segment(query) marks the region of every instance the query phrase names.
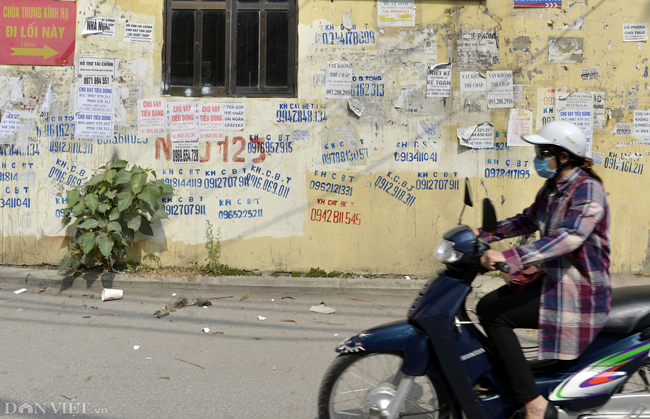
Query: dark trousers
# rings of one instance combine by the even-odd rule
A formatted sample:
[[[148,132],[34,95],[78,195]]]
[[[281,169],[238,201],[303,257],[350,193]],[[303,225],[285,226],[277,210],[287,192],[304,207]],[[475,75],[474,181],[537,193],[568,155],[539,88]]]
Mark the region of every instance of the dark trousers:
[[[518,340],[513,330],[515,328],[538,329],[541,290],[541,286],[534,286],[519,294],[515,293],[506,285],[489,293],[480,300],[477,306],[477,311],[481,324],[494,347],[496,354],[500,359],[508,377],[517,402],[522,403],[528,402],[538,397],[540,393],[529,365],[526,360]]]

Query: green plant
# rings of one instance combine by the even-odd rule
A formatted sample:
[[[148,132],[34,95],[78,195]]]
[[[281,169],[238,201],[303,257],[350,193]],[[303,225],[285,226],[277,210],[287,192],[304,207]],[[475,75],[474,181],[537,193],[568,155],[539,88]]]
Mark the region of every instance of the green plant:
[[[221,234],[221,229],[218,227],[216,237],[213,232],[213,225],[206,219],[206,248],[208,252],[208,255],[206,259],[206,268],[207,272],[216,275],[220,275],[220,266],[221,246],[220,242]]]
[[[290,273],[290,277],[302,277],[302,272],[297,271],[293,271]]]
[[[326,271],[323,270],[319,268],[311,268],[309,272],[305,275],[306,277],[315,278],[322,277],[326,277],[327,275]]]
[[[338,277],[343,275],[343,273],[339,271],[334,270],[328,273],[327,272],[327,277],[331,278],[334,277]]]
[[[149,253],[148,253],[144,255],[143,260],[148,260],[154,263],[153,269],[162,269],[162,265],[160,257],[156,255]]]
[[[72,226],[76,228],[74,239],[70,242],[68,251],[61,261],[59,267],[60,274],[70,267],[74,273],[81,265],[88,266],[99,260],[107,269],[112,267],[114,262],[127,256],[126,247],[134,241],[136,232],[153,236],[151,224],[154,219],[167,219],[168,215],[163,205],[157,202],[160,195],[172,193],[175,189],[159,179],[148,181],[149,173],[156,177],[156,173],[151,169],[144,169],[137,165],[127,169],[128,162],[124,160],[117,160],[99,168],[101,171],[82,185],[82,190],[75,189],[67,191],[67,202],[66,215],[62,222],[63,227]]]

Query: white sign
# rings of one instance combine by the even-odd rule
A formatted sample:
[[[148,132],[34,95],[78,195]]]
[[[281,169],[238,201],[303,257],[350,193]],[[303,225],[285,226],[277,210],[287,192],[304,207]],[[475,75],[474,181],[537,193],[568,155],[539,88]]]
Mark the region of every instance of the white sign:
[[[200,164],[199,143],[198,138],[194,140],[188,140],[172,141],[172,164]]]
[[[634,110],[634,128],[633,135],[637,137],[650,137],[650,110]]]
[[[555,104],[556,112],[562,109],[568,108],[573,109],[593,109],[594,105],[594,97],[592,92],[578,92],[570,93],[559,91],[555,91]]]
[[[532,125],[533,115],[532,111],[528,110],[510,109],[507,136],[507,146],[530,146],[531,144],[525,141],[520,137],[532,134]]]
[[[347,61],[328,61],[328,66],[326,76],[326,98],[337,99],[347,99],[351,97],[351,88],[353,73],[353,68],[351,63]]]
[[[116,59],[106,58],[78,57],[77,74],[77,81],[79,84],[90,85],[108,85],[112,84],[115,78],[116,70]]]
[[[164,136],[166,132],[165,121],[166,102],[165,99],[140,99],[138,102],[138,131],[140,137],[160,136]]]
[[[592,92],[593,96],[594,127],[594,129],[605,129],[606,115],[605,109],[606,107],[605,96],[605,92]]]
[[[115,33],[115,28],[116,18],[94,17],[85,19],[82,36],[95,35],[107,37],[114,37]]]
[[[0,123],[0,143],[5,144],[2,140],[7,138],[17,131],[23,128],[23,126],[20,122],[20,117],[19,113],[11,112],[5,112],[2,116]]]
[[[581,77],[582,81],[586,81],[597,80],[599,79],[599,72],[598,67],[588,67],[590,68],[585,68],[581,69]]]
[[[457,60],[457,67],[458,71],[466,71],[484,69],[500,63],[498,43],[499,37],[497,28],[491,30],[475,29],[461,29],[458,39],[457,44],[458,55]]]
[[[623,42],[635,42],[646,41],[648,40],[647,31],[647,23],[635,23],[637,24],[629,23],[623,23]]]
[[[175,141],[198,141],[198,119],[197,104],[194,102],[173,102],[171,103],[167,103],[167,111],[170,117],[170,130],[172,143]]]
[[[90,112],[78,112],[75,116],[75,138],[94,139],[112,139],[114,134],[114,122],[112,114],[107,114]]]
[[[221,141],[225,139],[224,112],[224,106],[221,104],[215,103],[199,104],[199,137],[200,141],[205,141],[209,142],[214,141]]]
[[[228,103],[223,105],[224,109],[224,125],[225,130],[243,130],[245,125],[245,103]]]
[[[514,107],[514,92],[512,71],[509,70],[505,71],[488,71],[487,74],[487,92],[488,108],[510,108]]]
[[[125,29],[124,40],[125,42],[138,43],[153,43],[154,24],[148,24],[126,23]]]
[[[494,126],[488,122],[484,122],[484,123],[472,126],[459,128],[457,130],[457,135],[461,145],[472,148],[494,148]]]
[[[562,109],[557,111],[557,120],[569,122],[574,124],[581,128],[587,139],[587,147],[586,156],[591,158],[593,131],[593,109],[573,109],[569,108],[567,109]]]
[[[378,0],[377,4],[378,14],[378,27],[403,26],[415,26],[415,0],[395,1],[388,1]]]
[[[634,130],[634,124],[632,123],[616,123],[615,126],[615,136],[633,136]]]
[[[486,76],[481,74],[477,72],[460,72],[460,82],[461,94],[471,92],[482,93],[480,94],[486,95],[487,91],[487,85]]]
[[[452,63],[447,63],[435,65],[433,61],[430,61],[428,66],[427,81],[427,97],[450,97],[451,91]]]
[[[78,112],[84,112],[107,113],[113,114],[113,106],[114,88],[112,85],[108,86],[99,86],[76,84],[75,111]]]

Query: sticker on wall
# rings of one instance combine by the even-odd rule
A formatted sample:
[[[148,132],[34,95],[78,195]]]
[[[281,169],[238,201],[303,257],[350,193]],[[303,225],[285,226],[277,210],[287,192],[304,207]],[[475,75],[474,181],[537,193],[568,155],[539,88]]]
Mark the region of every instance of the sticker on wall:
[[[487,95],[487,85],[486,76],[478,72],[474,72],[470,71],[466,72],[460,72],[460,80],[461,94],[473,92],[477,93],[481,93],[483,95]]]
[[[20,117],[19,113],[11,112],[4,112],[0,121],[0,144],[7,144],[12,143],[16,140],[11,138],[14,133],[23,128],[23,126],[20,121]]]
[[[593,109],[594,105],[594,100],[593,93],[589,92],[578,91],[569,93],[557,90],[555,93],[555,104],[556,112],[565,108],[578,109]]]
[[[153,43],[154,24],[142,24],[132,23],[128,22],[130,23],[126,23],[124,37],[124,42],[139,43]]]
[[[533,114],[531,110],[510,109],[507,136],[507,146],[531,146],[531,144],[525,141],[520,137],[532,134],[532,124]]]
[[[166,103],[165,99],[140,99],[138,102],[138,133],[139,137],[164,136],[166,132],[165,121]]]
[[[116,18],[98,17],[92,17],[85,19],[84,26],[82,33],[83,36],[95,35],[99,36],[108,37],[114,37],[115,33]]]
[[[352,64],[347,61],[328,61],[328,64],[326,78],[326,98],[333,99],[347,99],[351,97],[353,70]]]
[[[488,108],[512,108],[514,105],[514,95],[513,76],[511,70],[505,70],[501,71],[487,71],[487,92]]]
[[[366,107],[363,103],[356,99],[352,97],[348,99],[348,106],[351,111],[360,118],[362,115]]]
[[[198,110],[199,102],[174,102],[172,103],[167,103],[167,111],[170,121],[170,131],[172,150],[172,164],[199,164]]]
[[[579,126],[585,134],[587,141],[586,157],[591,157],[593,138],[593,109],[574,109],[568,108],[566,109],[558,109],[556,113],[557,120],[569,122]]]
[[[632,123],[616,123],[614,128],[615,136],[633,136],[634,128],[634,124]]]
[[[245,103],[227,103],[223,104],[224,112],[224,130],[243,130],[245,126]]]
[[[86,85],[108,85],[114,82],[116,67],[116,59],[109,58],[78,57],[77,74],[77,82]]]
[[[397,1],[388,1],[378,0],[377,4],[378,16],[378,27],[403,26],[415,26],[415,0]]]
[[[650,110],[634,110],[634,126],[633,135],[636,137],[641,137],[643,138],[650,137]]]
[[[596,152],[592,151],[592,156],[593,164],[596,165],[601,166],[603,165],[604,157],[604,153]]]
[[[428,62],[427,81],[427,97],[450,97],[451,93],[451,80],[453,63],[434,64],[436,63],[432,60]]]
[[[548,58],[550,62],[567,64],[568,63],[583,63],[583,38],[561,37],[548,37]]]
[[[114,86],[100,86],[75,84],[75,125],[74,132],[75,138],[90,139],[112,139],[114,131]]]
[[[562,8],[562,0],[514,0],[514,7],[517,8]]]
[[[457,57],[456,61],[457,67],[457,71],[476,71],[489,68],[496,64],[500,63],[498,43],[499,37],[497,28],[491,30],[475,29],[462,29],[458,35],[457,46]]]
[[[494,148],[494,125],[488,122],[485,122],[477,125],[457,128],[457,135],[461,145],[471,148]]]
[[[586,81],[597,80],[599,79],[599,71],[597,66],[595,67],[590,67],[581,69],[581,77],[582,81]]]
[[[647,31],[647,23],[623,23],[623,42],[635,42],[646,41],[648,40]]]
[[[199,141],[223,141],[225,137],[224,114],[224,107],[222,104],[212,103],[208,103],[199,105]]]

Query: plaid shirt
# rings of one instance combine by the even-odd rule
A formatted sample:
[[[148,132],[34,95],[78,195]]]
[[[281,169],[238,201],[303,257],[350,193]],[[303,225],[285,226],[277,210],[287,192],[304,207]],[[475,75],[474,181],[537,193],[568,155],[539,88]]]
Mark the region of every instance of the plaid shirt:
[[[610,220],[606,193],[602,185],[579,168],[574,168],[570,173],[556,183],[557,192],[550,192],[548,181],[538,193],[534,203],[521,214],[500,222],[495,234],[483,233],[481,237],[488,242],[529,234],[539,230],[542,238],[530,244],[502,252],[511,268],[511,274],[516,275],[528,266],[537,265],[547,273],[543,280],[539,319],[539,359],[574,359],[585,350],[605,324],[611,306],[609,229]]]

